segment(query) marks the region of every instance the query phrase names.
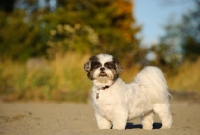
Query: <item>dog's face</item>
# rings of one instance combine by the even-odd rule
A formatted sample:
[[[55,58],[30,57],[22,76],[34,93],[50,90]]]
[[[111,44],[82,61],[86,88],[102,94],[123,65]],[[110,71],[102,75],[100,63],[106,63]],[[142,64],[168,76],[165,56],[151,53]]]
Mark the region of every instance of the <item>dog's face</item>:
[[[87,73],[88,78],[97,83],[100,83],[107,84],[111,83],[117,79],[119,75],[123,70],[123,69],[118,60],[113,57],[112,55],[106,54],[98,54],[100,55],[90,57],[88,62],[84,64],[84,68]]]

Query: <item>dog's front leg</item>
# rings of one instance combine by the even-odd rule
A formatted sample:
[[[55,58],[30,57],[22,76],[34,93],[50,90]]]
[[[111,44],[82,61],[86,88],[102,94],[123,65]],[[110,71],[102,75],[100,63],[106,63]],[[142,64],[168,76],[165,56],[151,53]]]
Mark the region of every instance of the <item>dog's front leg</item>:
[[[127,124],[128,113],[125,111],[120,110],[116,110],[114,113],[113,128],[113,129],[124,130],[125,130],[126,122]]]
[[[95,115],[97,122],[99,130],[100,129],[110,129],[111,127],[111,122],[104,117],[100,114],[96,112]]]

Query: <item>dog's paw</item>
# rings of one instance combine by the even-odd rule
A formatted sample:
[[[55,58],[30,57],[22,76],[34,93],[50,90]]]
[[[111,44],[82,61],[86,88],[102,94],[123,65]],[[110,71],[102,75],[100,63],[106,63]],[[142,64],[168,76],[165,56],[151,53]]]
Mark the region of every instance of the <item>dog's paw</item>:
[[[152,130],[153,128],[153,126],[144,126],[143,124],[143,129],[146,130]]]
[[[114,124],[112,129],[123,130],[125,130],[125,125],[120,123],[121,124]]]
[[[113,129],[121,130],[125,130],[125,127],[113,127]]]

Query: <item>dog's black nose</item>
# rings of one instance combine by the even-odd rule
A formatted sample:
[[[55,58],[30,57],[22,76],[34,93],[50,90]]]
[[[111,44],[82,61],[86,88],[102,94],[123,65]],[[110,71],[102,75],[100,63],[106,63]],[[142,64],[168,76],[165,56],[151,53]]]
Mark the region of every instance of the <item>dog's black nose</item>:
[[[102,67],[101,66],[100,71],[104,71],[105,69],[106,68]]]

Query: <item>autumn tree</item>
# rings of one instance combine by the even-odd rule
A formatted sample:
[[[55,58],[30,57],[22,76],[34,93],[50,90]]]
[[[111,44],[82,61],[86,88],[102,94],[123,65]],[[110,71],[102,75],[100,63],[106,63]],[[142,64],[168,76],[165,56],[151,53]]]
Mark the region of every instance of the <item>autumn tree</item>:
[[[43,7],[40,6],[38,0],[18,0],[16,8],[12,14],[8,16],[0,15],[5,18],[0,23],[1,30],[0,35],[1,44],[0,53],[6,57],[10,56],[15,59],[25,59],[32,57],[43,55],[48,55],[48,51],[53,46],[55,51],[55,47],[63,46],[59,48],[64,52],[69,50],[76,52],[90,53],[94,55],[98,53],[109,53],[124,60],[124,63],[134,63],[134,61],[140,60],[141,50],[139,47],[139,41],[136,37],[136,34],[140,31],[140,27],[136,25],[136,21],[133,15],[134,6],[131,0],[96,0],[57,0],[56,6],[55,10],[49,10],[49,1],[45,0],[47,5]],[[64,31],[66,33],[58,32],[58,29],[67,29],[70,27],[75,29],[78,25],[81,29],[76,29],[75,33],[69,33],[69,31]],[[90,42],[89,35],[96,35],[95,39],[99,42]],[[12,50],[8,56],[5,52],[5,50]],[[55,45],[49,46],[49,45],[52,41]],[[24,6],[18,3],[22,2]],[[71,44],[73,40],[73,47]],[[55,33],[51,31],[57,31]]]
[[[100,53],[111,53],[117,57],[122,58],[127,57],[132,64],[134,60],[139,59],[140,54],[139,41],[136,37],[136,34],[140,31],[140,27],[136,25],[136,21],[132,13],[134,7],[132,1],[116,0],[92,0],[94,1],[86,0],[78,0],[70,1],[58,0],[58,5],[65,10],[64,12],[68,11],[68,15],[71,15],[72,20],[68,20],[68,22],[62,21],[62,23],[68,23],[72,25],[78,23],[82,25],[89,25],[98,34],[99,42],[96,46],[91,46],[91,51],[93,54]]]

